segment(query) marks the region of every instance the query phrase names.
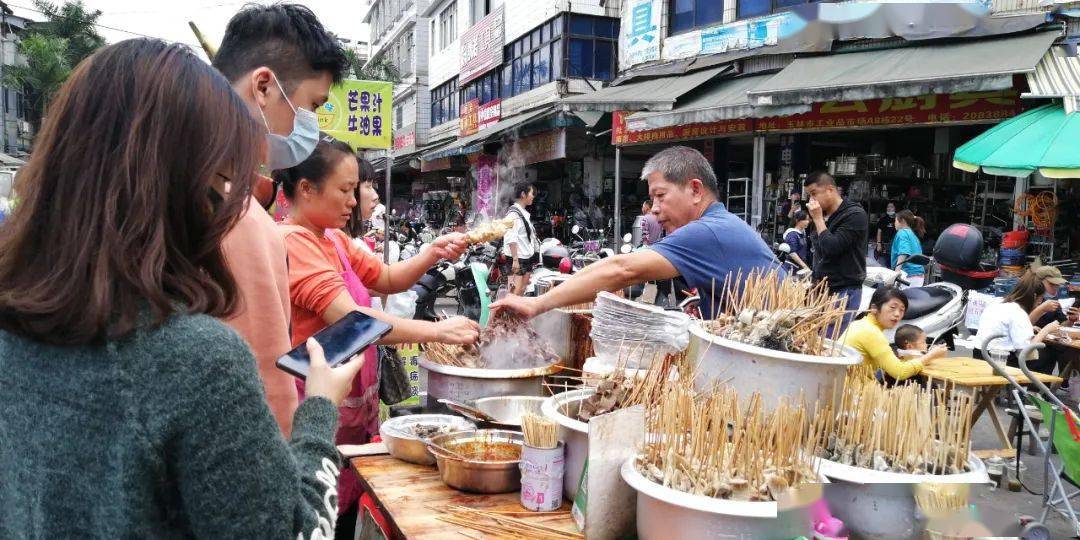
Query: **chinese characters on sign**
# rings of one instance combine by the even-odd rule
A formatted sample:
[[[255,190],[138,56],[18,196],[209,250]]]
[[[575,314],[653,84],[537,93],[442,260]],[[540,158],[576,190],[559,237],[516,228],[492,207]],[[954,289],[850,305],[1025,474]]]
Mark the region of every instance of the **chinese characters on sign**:
[[[353,149],[387,149],[392,146],[391,119],[393,88],[391,82],[346,80],[334,86],[327,103],[315,111],[318,117],[320,129],[330,135],[349,144]]]
[[[624,10],[623,17],[620,26],[621,30],[620,41],[620,55],[621,68],[625,69],[634,65],[660,59],[660,38],[659,31],[662,6],[660,0],[630,0],[629,8]]]
[[[479,103],[477,99],[473,99],[464,103],[459,121],[459,132],[461,137],[476,134],[479,128]]]
[[[612,119],[612,142],[616,145],[638,144],[709,137],[721,137],[729,135],[750,133],[752,123],[751,119],[742,119],[682,125],[665,128],[630,131],[626,125],[626,117],[628,113],[624,111],[614,111]]]
[[[511,157],[511,166],[517,167],[542,162],[566,158],[566,129],[558,129],[522,138],[512,143],[507,155]]]
[[[393,138],[394,143],[393,146],[394,150],[415,146],[415,124],[407,126],[400,130],[395,130]]]
[[[627,112],[617,110],[613,115],[612,142],[617,145],[641,144],[759,132],[792,131],[822,131],[853,128],[866,128],[901,125],[923,125],[994,122],[1015,116],[1021,112],[1017,91],[1009,90],[930,95],[906,98],[890,98],[843,102],[815,103],[811,112],[789,116],[730,120],[643,130],[629,130],[626,123]]]
[[[460,136],[464,137],[472,135],[498,122],[501,118],[501,100],[494,100],[480,106],[478,100],[474,99],[464,103],[459,120],[460,129],[459,132]]]
[[[502,49],[504,42],[504,8],[501,7],[476,23],[460,38],[459,72],[459,85],[462,86],[500,64],[502,60]]]
[[[813,130],[915,124],[969,123],[1003,120],[1020,113],[1018,94],[1014,89],[997,91],[928,95],[904,98],[889,98],[844,102],[828,102],[815,104],[811,112],[783,117],[764,118],[755,120],[755,131]]]

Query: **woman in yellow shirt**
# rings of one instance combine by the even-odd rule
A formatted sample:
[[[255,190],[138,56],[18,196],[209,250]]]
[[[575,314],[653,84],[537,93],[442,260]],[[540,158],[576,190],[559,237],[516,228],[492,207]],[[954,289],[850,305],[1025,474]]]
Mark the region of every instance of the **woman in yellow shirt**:
[[[945,356],[947,349],[943,346],[934,347],[924,355],[916,359],[901,361],[895,354],[884,332],[897,326],[903,318],[908,307],[908,300],[904,292],[894,287],[880,287],[872,296],[868,312],[860,319],[852,323],[841,337],[841,343],[859,352],[863,358],[863,365],[872,376],[879,368],[898,382],[919,374],[924,367]]]

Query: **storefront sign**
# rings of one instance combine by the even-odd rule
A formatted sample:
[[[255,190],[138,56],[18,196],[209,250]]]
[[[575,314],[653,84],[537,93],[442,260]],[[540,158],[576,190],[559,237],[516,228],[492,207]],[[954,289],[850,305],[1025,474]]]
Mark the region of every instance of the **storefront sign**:
[[[891,98],[844,102],[814,103],[812,112],[788,116],[751,119],[740,119],[643,130],[632,130],[627,127],[626,118],[630,113],[623,111],[614,111],[612,123],[612,144],[623,145],[668,142],[701,138],[715,138],[752,132],[802,131],[820,131],[912,125],[968,124],[994,122],[1015,116],[1021,112],[1018,92],[1011,90],[930,95],[908,98]]]
[[[462,86],[500,64],[502,57],[504,41],[504,7],[499,8],[473,25],[460,39],[459,74],[459,86]]]
[[[480,106],[478,113],[478,129],[482,130],[493,125],[501,120],[501,99],[496,99]]]
[[[805,25],[801,18],[788,11],[776,15],[711,27],[667,38],[663,44],[663,56],[665,60],[686,58],[702,54],[716,54],[753,49],[777,45],[781,39],[794,35],[803,29]]]
[[[429,172],[450,169],[452,164],[451,162],[451,158],[440,158],[433,160],[426,160],[422,159],[420,160],[421,168],[421,172]]]
[[[620,42],[619,46],[621,69],[625,70],[634,65],[660,59],[660,44],[661,40],[659,31],[660,21],[663,5],[660,0],[630,0],[624,9],[621,23]]]
[[[1017,91],[1010,90],[929,95],[906,98],[889,98],[858,101],[815,103],[811,112],[789,116],[757,119],[755,123],[755,131],[821,130],[917,124],[977,123],[1001,120],[1015,116],[1021,111]]]
[[[668,37],[664,39],[662,46],[662,60],[672,60],[692,57],[698,55],[701,50],[701,31],[692,31],[686,33]]]
[[[390,149],[393,143],[391,133],[391,117],[393,94],[393,84],[389,82],[372,81],[345,80],[333,87],[327,102],[316,110],[320,130],[347,143],[354,149]]]
[[[397,150],[408,147],[415,146],[415,124],[405,127],[400,130],[394,130],[393,145],[394,150]]]
[[[631,131],[626,127],[626,116],[631,113],[624,111],[614,111],[612,119],[612,143],[618,145],[628,145],[705,138],[715,138],[752,132],[752,119],[741,119],[704,123],[689,124],[665,128]]]
[[[478,130],[478,116],[479,108],[477,99],[466,101],[463,105],[459,120],[459,135],[463,137],[475,134]]]
[[[509,154],[512,166],[519,166],[565,158],[566,154],[566,129],[558,129],[519,139],[511,143]]]
[[[498,164],[498,156],[487,154],[479,154],[475,161],[474,166],[476,184],[475,195],[475,203],[474,207],[479,215],[489,219],[494,217],[495,207],[497,202],[498,182],[497,170]]]

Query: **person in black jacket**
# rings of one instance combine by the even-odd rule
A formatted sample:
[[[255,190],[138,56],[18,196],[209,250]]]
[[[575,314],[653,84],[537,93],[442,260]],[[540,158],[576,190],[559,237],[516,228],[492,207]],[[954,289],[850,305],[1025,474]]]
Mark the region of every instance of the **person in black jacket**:
[[[813,276],[816,281],[827,280],[829,291],[846,299],[847,314],[842,323],[841,333],[845,328],[860,306],[863,282],[866,275],[866,257],[868,245],[868,216],[864,209],[856,203],[843,199],[837,189],[834,178],[825,172],[819,171],[809,174],[804,184],[808,197],[807,210],[815,226],[816,233],[811,241],[814,248],[813,267]]]

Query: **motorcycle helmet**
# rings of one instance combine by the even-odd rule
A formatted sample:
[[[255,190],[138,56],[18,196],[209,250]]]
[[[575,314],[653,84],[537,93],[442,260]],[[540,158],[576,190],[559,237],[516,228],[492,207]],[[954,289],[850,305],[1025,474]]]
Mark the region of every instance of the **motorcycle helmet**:
[[[543,266],[550,269],[559,268],[563,260],[569,260],[569,253],[566,248],[560,245],[554,245],[544,249],[541,253],[541,261]]]

